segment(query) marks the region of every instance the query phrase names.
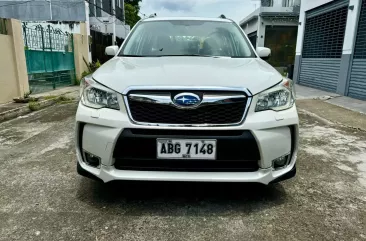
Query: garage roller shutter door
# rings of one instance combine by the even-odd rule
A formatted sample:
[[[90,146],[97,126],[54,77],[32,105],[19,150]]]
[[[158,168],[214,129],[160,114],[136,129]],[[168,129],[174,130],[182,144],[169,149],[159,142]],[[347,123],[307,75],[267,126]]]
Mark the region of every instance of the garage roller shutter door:
[[[346,25],[348,9],[348,1],[342,0],[338,1],[334,1],[328,4],[323,5],[306,13],[306,22],[305,26],[303,50],[300,70],[299,81],[300,84],[325,90],[335,92],[337,88],[338,79],[342,54],[343,44]]]
[[[348,95],[352,97],[362,99],[366,99],[366,0],[363,0],[362,3],[360,16],[358,26],[356,41],[353,61],[351,71],[350,82],[349,84]]]

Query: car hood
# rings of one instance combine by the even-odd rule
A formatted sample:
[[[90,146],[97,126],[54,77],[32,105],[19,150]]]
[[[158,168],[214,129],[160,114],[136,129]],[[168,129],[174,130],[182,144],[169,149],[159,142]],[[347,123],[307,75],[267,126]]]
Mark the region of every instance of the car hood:
[[[115,57],[103,65],[93,74],[93,78],[98,82],[122,94],[126,88],[133,86],[170,86],[174,89],[174,86],[208,86],[231,87],[246,88],[254,95],[280,82],[283,77],[274,68],[261,59],[255,58],[197,57]]]

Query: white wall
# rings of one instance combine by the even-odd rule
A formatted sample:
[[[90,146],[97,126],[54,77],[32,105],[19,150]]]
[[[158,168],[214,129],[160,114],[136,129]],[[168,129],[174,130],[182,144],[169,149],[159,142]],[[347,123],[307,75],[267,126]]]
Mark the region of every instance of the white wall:
[[[279,6],[277,7],[282,7],[283,1],[284,0],[273,0],[273,7]]]
[[[257,9],[243,19],[239,22],[239,25],[242,26],[244,22],[246,22],[254,16],[258,16],[260,12],[261,8],[257,8]]]
[[[97,20],[95,17],[91,17],[89,18],[90,24],[92,27],[93,25],[92,29],[104,33],[108,33],[112,34],[113,32],[112,18],[105,18],[99,17]],[[123,25],[123,24],[120,20],[116,20],[116,35],[117,37],[125,39],[130,30],[130,26],[128,25]],[[100,22],[104,20],[109,22],[105,22],[107,23],[102,22]]]
[[[348,10],[348,15],[346,28],[345,32],[345,36],[343,48],[343,54],[351,54],[354,48],[354,46],[357,30],[357,26],[361,5],[361,1],[359,0],[350,0],[349,6],[354,6],[354,10]]]
[[[126,38],[130,31],[130,27],[129,25],[125,25],[121,24],[123,25],[116,25],[116,35],[120,38],[126,39],[124,38]]]
[[[257,18],[241,26],[246,34],[247,34],[257,31],[258,27],[257,24],[258,26],[258,18]]]

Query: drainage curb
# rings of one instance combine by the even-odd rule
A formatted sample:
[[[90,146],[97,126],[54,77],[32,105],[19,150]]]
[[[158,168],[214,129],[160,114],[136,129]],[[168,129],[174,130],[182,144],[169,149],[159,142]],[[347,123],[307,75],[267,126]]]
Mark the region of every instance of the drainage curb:
[[[0,123],[6,121],[16,118],[20,116],[25,115],[29,113],[34,112],[30,110],[28,105],[26,105],[15,109],[10,110],[0,113]],[[45,100],[37,102],[39,105],[40,109],[42,109],[55,104],[57,102],[57,98],[53,99]]]
[[[28,104],[21,107],[3,112],[0,113],[0,123],[3,122],[16,118],[20,116],[28,114],[32,112],[34,112],[29,109],[29,104]],[[46,100],[42,100],[37,102],[39,105],[39,110],[53,105],[57,103],[60,96],[64,96],[72,93],[75,91],[70,91],[72,92],[67,92],[57,96],[54,98]]]

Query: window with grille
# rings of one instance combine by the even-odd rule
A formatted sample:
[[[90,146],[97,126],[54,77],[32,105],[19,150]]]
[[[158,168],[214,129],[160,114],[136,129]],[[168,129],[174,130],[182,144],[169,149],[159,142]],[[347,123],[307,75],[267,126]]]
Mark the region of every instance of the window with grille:
[[[111,0],[103,0],[103,6],[102,4],[103,11],[112,15],[112,4]]]
[[[248,33],[248,37],[254,48],[256,48],[257,36],[257,31],[254,32],[249,34]]]
[[[356,41],[355,47],[354,58],[359,59],[365,59],[366,57],[366,0],[363,0],[362,3],[360,16],[358,24],[358,27]]]
[[[273,0],[261,0],[261,6],[264,7],[272,7],[273,5]]]
[[[307,18],[305,28],[303,50],[303,58],[341,58],[342,54],[343,45],[348,11],[348,7],[346,6],[309,18]]]
[[[294,0],[284,0],[284,2],[283,6],[286,7],[293,7],[294,5]]]
[[[101,6],[102,8],[101,4],[101,0],[96,0],[96,17],[102,17],[101,8],[102,10]]]
[[[95,5],[94,0],[90,0],[88,1],[89,5],[89,16],[91,17],[95,17]]]

